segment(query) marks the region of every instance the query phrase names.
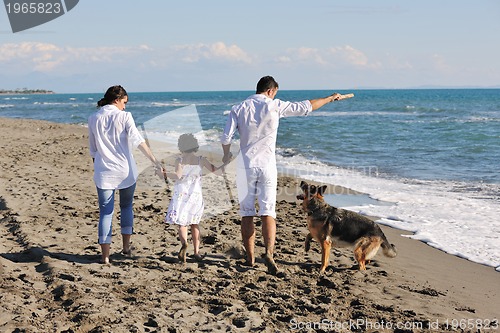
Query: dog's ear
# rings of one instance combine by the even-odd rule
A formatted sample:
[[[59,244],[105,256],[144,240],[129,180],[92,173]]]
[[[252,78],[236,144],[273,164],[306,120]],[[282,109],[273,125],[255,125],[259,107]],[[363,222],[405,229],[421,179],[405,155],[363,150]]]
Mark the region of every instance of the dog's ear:
[[[318,194],[322,196],[323,196],[323,195],[326,191],[327,190],[327,186],[325,185],[324,185],[318,188]]]
[[[302,180],[300,184],[300,188],[303,188],[308,186],[308,184],[304,181]]]

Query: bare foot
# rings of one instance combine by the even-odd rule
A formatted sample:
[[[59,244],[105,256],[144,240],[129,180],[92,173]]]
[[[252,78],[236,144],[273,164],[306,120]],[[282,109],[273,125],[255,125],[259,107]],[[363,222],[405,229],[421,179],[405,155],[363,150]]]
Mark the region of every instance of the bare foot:
[[[202,262],[205,256],[206,255],[201,255],[198,253],[199,254],[194,254],[193,257],[196,261],[201,262]]]
[[[268,270],[268,274],[269,273],[273,275],[276,275],[278,270],[277,266],[272,256],[268,254],[264,254],[263,257],[267,266]]]
[[[186,258],[187,244],[183,244],[178,254],[178,258],[180,262],[184,263],[186,262]]]
[[[131,245],[128,249],[124,249],[121,251],[122,255],[126,256],[127,257],[132,257],[133,255],[133,250],[136,249],[132,246]]]
[[[242,260],[237,262],[237,264],[242,265],[240,266],[250,267],[254,267],[258,266],[254,263],[256,262],[250,262],[247,258],[246,260]]]

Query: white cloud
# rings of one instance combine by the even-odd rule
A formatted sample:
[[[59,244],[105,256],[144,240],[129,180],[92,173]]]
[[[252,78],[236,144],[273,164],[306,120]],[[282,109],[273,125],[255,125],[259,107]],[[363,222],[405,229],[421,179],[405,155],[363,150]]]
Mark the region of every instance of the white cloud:
[[[222,42],[217,42],[212,44],[208,44],[200,43],[196,44],[176,45],[171,48],[174,53],[174,58],[180,57],[178,58],[184,62],[191,63],[196,63],[203,60],[228,61],[232,63],[243,63],[248,64],[252,63],[252,59],[246,52],[236,45],[227,45]]]
[[[444,56],[437,54],[433,54],[432,57],[432,64],[435,70],[436,70],[443,73],[452,73],[453,71],[452,67],[448,64]]]
[[[79,77],[79,85],[89,89],[96,77],[110,76],[124,82],[133,82],[137,86],[152,87],[135,89],[159,89],[155,86],[169,87],[170,82],[176,82],[172,89],[206,89],[220,83],[236,85],[236,77],[244,81],[258,73],[275,75],[284,82],[295,77],[301,77],[305,80],[315,81],[318,86],[327,86],[331,77],[345,85],[357,86],[361,82],[368,86],[410,86],[420,84],[449,84],[450,80],[458,82],[481,82],[477,79],[479,71],[473,67],[457,70],[458,66],[451,62],[452,58],[437,54],[428,54],[424,56],[384,53],[376,54],[347,45],[343,45],[317,48],[308,46],[251,53],[236,44],[228,44],[220,41],[213,43],[201,43],[157,46],[153,48],[145,44],[127,47],[122,46],[74,47],[49,43],[29,42],[0,44],[0,74],[5,82],[22,82],[18,85],[31,86],[20,80],[24,77],[42,77],[56,85],[68,78]],[[481,77],[491,76],[490,82],[498,82],[498,77],[491,72],[482,72]],[[439,81],[431,79],[437,74],[448,79]],[[69,89],[64,86],[58,90]],[[216,86],[225,89],[229,87]]]
[[[376,68],[381,65],[377,63],[370,63],[367,55],[361,51],[349,45],[341,46],[325,48],[313,48],[307,47],[291,48],[286,50],[286,54],[277,56],[274,61],[277,63],[287,65],[295,63],[303,63],[314,64],[325,67],[335,68],[347,65],[356,67],[367,68]]]
[[[393,70],[407,71],[411,71],[415,70],[414,65],[407,59],[401,59],[398,57],[390,53],[386,53],[388,54],[385,54],[385,58],[386,67]]]
[[[370,66],[368,61],[368,57],[361,51],[354,48],[351,46],[347,45],[342,47],[333,47],[328,50],[334,59],[341,59],[342,61],[355,66],[366,67]]]
[[[25,43],[15,44],[11,43],[0,45],[0,61],[4,62],[19,59],[24,59],[28,58],[41,54],[45,52],[53,52],[58,50],[57,46],[50,44],[39,43],[35,43],[23,42]]]
[[[279,56],[276,60],[277,63],[284,64],[288,64],[292,63],[292,59],[288,56]]]
[[[131,69],[138,68],[142,70],[157,68],[175,68],[178,63],[192,63],[209,62],[237,64],[252,64],[252,58],[237,45],[227,45],[222,42],[207,44],[202,43],[173,46],[158,50],[154,49],[147,45],[143,45],[128,47],[113,46],[105,47],[83,47],[59,46],[48,43],[25,42],[16,44],[0,44],[0,71],[6,73],[12,72],[27,73],[34,71],[48,73],[54,72],[75,73],[88,72],[92,66],[96,71],[103,66],[110,67],[123,67],[127,66]]]
[[[118,63],[152,50],[144,44],[138,47],[106,47],[86,48],[60,47],[53,44],[29,42],[24,42],[17,44],[4,44],[0,45],[0,60],[2,64],[0,67],[4,72],[9,72],[10,69],[21,70],[25,72],[35,71],[44,72],[50,72],[60,70],[69,70],[72,72],[78,72],[82,65],[88,64],[105,63]]]
[[[312,61],[315,63],[322,65],[326,65],[327,61],[325,60],[321,50],[314,48],[313,48],[302,47],[295,50],[292,50],[300,61]]]

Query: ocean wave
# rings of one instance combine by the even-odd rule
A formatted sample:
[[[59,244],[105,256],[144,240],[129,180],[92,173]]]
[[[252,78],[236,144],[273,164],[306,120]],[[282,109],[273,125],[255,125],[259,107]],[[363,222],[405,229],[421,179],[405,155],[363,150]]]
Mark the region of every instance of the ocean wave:
[[[458,120],[457,122],[468,123],[485,123],[496,122],[500,122],[500,118],[498,117],[490,117],[478,116],[474,116],[476,117],[471,117],[463,119]]]
[[[26,100],[30,98],[27,97],[5,97],[4,100]]]
[[[387,116],[406,116],[410,114],[406,112],[400,112],[378,111],[347,111],[349,112],[341,111],[314,111],[308,116],[331,117],[364,117]]]
[[[289,148],[277,148],[276,151],[277,154],[283,157],[292,157],[298,155],[298,153],[295,149]]]
[[[195,131],[189,132],[176,130],[160,131],[152,131],[141,129],[142,134],[146,137],[153,140],[170,144],[177,145],[178,139],[182,134],[190,133],[194,135],[198,141],[200,146],[215,146],[220,148],[220,136],[221,132],[215,129]]]
[[[73,103],[68,102],[64,103],[66,102],[41,102],[35,101],[37,102],[33,102],[33,105],[69,105]]]
[[[190,103],[184,102],[182,102],[178,100],[174,100],[171,102],[152,102],[148,104],[146,104],[146,106],[155,107],[183,107],[191,105],[200,106],[216,106],[220,105],[218,103],[202,102],[195,103],[189,102]]]
[[[150,105],[154,107],[162,107],[179,106],[185,106],[190,104],[182,104],[177,100],[170,102],[151,102]]]
[[[290,157],[278,155],[278,167],[280,171],[293,176],[326,184],[340,185],[368,195],[375,200],[396,203],[392,205],[372,205],[347,207],[352,210],[380,218],[379,222],[397,228],[415,233],[411,237],[425,242],[432,246],[454,255],[458,255],[471,261],[495,267],[500,266],[500,222],[497,217],[500,213],[500,185],[436,180],[422,180],[399,178],[384,178],[369,168],[364,167],[342,168],[313,160],[309,160],[299,154]],[[487,234],[494,235],[490,240],[483,237]]]

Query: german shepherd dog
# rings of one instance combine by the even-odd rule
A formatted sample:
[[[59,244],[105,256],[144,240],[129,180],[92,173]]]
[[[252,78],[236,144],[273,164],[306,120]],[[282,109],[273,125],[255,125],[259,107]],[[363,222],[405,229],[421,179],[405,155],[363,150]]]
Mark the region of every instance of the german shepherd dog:
[[[354,256],[359,265],[359,270],[366,270],[366,263],[370,261],[376,254],[381,246],[384,254],[388,257],[393,258],[397,255],[395,245],[390,244],[379,226],[368,218],[357,213],[328,205],[324,200],[323,195],[328,186],[320,186],[310,185],[303,181],[300,186],[304,194],[297,195],[297,199],[303,200],[302,206],[307,215],[307,224],[309,233],[306,237],[305,244],[305,251],[308,252],[310,248],[310,243],[313,238],[320,243],[322,254],[320,273],[324,273],[329,263],[330,252],[332,244],[339,247],[354,246]]]

